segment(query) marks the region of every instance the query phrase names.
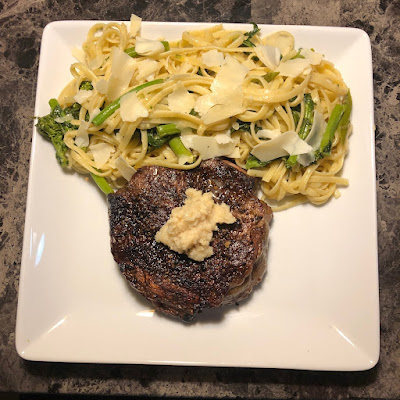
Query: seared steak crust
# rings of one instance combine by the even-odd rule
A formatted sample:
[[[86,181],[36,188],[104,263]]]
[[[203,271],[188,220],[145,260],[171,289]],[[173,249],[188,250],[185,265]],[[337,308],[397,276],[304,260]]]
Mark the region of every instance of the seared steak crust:
[[[254,285],[260,282],[265,269],[266,242],[272,213],[269,207],[255,196],[255,179],[246,175],[244,171],[227,161],[213,159],[205,161],[198,167],[192,170],[185,171],[156,166],[141,167],[125,187],[108,196],[111,240],[111,251],[122,272],[131,285],[152,303],[157,310],[189,320],[201,310],[239,301],[248,296]],[[191,188],[213,193],[215,202],[228,204],[237,221],[232,224],[221,224],[218,231],[214,231],[212,243],[214,254],[202,262],[193,261],[185,255],[176,253],[163,244],[155,241],[155,234],[167,221],[173,208],[183,205],[185,198],[185,190]]]

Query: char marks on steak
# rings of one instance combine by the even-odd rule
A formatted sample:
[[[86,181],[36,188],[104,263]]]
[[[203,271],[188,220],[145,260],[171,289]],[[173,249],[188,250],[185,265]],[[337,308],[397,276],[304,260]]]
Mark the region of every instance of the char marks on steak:
[[[123,274],[130,284],[135,289],[151,302],[156,309],[181,318],[187,321],[203,310],[240,301],[249,295],[254,285],[260,282],[265,271],[266,265],[267,240],[272,213],[270,208],[255,196],[255,178],[250,177],[242,170],[228,161],[214,159],[201,162],[200,166],[192,170],[185,171],[156,166],[142,166],[125,187],[108,196],[111,240],[111,251]],[[193,261],[184,254],[178,254],[155,240],[156,233],[167,221],[173,208],[182,206],[186,197],[184,192],[189,188],[194,188],[203,192],[212,192],[215,202],[228,204],[232,213],[237,221],[232,224],[220,224],[218,231],[214,232],[211,245],[215,254],[201,262]]]

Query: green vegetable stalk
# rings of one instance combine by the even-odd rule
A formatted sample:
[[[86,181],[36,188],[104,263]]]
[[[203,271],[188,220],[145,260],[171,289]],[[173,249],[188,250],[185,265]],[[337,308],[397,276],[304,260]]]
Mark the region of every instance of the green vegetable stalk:
[[[303,120],[298,134],[301,139],[305,140],[310,132],[313,124],[314,108],[315,105],[310,94],[304,94],[304,101],[305,111]],[[289,168],[293,167],[297,162],[297,155],[292,155],[287,159],[286,163],[286,167]]]
[[[108,118],[118,109],[120,108],[120,102],[122,97],[126,94],[132,92],[137,92],[147,87],[154,85],[163,83],[165,81],[162,79],[155,79],[157,80],[150,81],[136,87],[132,89],[111,103],[102,110],[92,121],[93,124],[97,126],[100,125]]]
[[[292,108],[292,113],[295,125],[296,128],[298,124],[300,119],[300,112],[296,110],[293,110]]]
[[[169,145],[173,151],[178,157],[181,156],[185,156],[192,157],[192,161],[194,158],[194,156],[191,151],[186,148],[182,142],[180,136],[176,136],[169,140]]]
[[[252,22],[253,28],[253,30],[245,33],[244,35],[247,36],[247,39],[245,39],[240,47],[255,47],[254,43],[250,40],[251,38],[257,34],[260,30],[260,29],[257,24],[253,23]]]
[[[56,119],[65,116],[77,110],[72,110],[73,106],[71,105],[71,110],[67,109],[63,110],[56,99],[51,99],[49,103],[51,110],[50,114],[39,118],[36,127],[39,133],[50,141],[53,145],[56,151],[56,158],[60,165],[64,168],[68,166],[68,159],[66,155],[68,148],[63,141],[64,135],[68,130],[79,128],[67,121],[63,122],[56,122]]]
[[[107,181],[104,177],[101,177],[92,173],[90,173],[91,176],[93,180],[96,184],[102,191],[103,193],[107,195],[111,193],[114,193],[114,191]]]
[[[267,162],[263,162],[258,159],[258,158],[251,154],[250,154],[247,159],[246,164],[246,169],[259,168],[264,167],[269,163]]]
[[[132,48],[129,48],[123,51],[131,57],[134,58],[138,57],[140,55],[135,51],[135,47],[130,47]]]
[[[344,114],[345,109],[344,105],[336,104],[333,110],[329,119],[323,136],[321,142],[320,147],[318,153],[318,158],[321,158],[331,153],[331,149],[334,135]]]
[[[175,123],[169,123],[171,124],[159,125],[156,127],[158,135],[162,138],[166,136],[168,136],[181,133],[181,131],[177,128]]]
[[[149,145],[148,152],[154,151],[153,150],[161,147],[170,140],[169,136],[160,137],[158,133],[156,128],[154,128],[147,130],[148,147]]]
[[[165,51],[169,51],[170,50],[170,46],[168,41],[161,41],[162,45],[163,44]]]
[[[350,122],[350,118],[352,110],[352,99],[350,91],[349,90],[343,101],[344,111],[342,118],[339,125],[340,138],[342,142],[343,143],[344,143],[346,139],[348,128]]]

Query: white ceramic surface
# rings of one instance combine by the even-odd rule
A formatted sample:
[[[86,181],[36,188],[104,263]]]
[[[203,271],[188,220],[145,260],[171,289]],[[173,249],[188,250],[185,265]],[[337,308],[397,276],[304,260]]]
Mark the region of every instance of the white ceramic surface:
[[[354,129],[343,173],[350,181],[350,186],[342,191],[342,197],[321,207],[303,205],[275,215],[271,230],[267,274],[263,282],[242,305],[206,312],[198,317],[196,322],[188,324],[153,312],[149,303],[131,290],[120,273],[110,253],[107,207],[105,199],[95,186],[77,174],[65,173],[57,164],[52,146],[34,131],[33,138],[16,332],[16,344],[19,355],[25,359],[48,361],[263,367],[328,370],[360,370],[372,368],[379,358],[379,317],[378,294],[376,205],[373,118],[372,62],[369,38],[363,31],[349,28],[294,26],[261,26],[264,33],[284,29],[294,34],[297,47],[314,48],[336,64],[352,92],[354,107],[352,118]],[[45,28],[41,50],[35,116],[49,113],[48,100],[56,96],[70,79],[69,67],[73,61],[70,48],[81,45],[93,21],[63,21],[52,23]],[[174,39],[183,31],[208,24],[147,22],[143,24],[142,33],[147,37]],[[250,25],[241,25],[240,29],[249,30]],[[239,27],[234,24],[225,24],[227,28]]]

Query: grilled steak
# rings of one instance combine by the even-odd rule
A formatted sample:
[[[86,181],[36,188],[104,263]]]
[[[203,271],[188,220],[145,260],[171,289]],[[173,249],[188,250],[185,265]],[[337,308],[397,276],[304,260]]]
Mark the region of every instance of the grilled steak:
[[[156,166],[141,167],[125,187],[108,196],[111,240],[111,251],[121,271],[132,287],[149,300],[156,309],[181,318],[187,321],[202,310],[240,301],[249,295],[254,285],[260,282],[265,271],[266,265],[267,239],[272,213],[269,207],[255,196],[255,180],[235,165],[227,161],[214,159],[205,161],[198,167],[192,170],[185,171]],[[219,225],[219,230],[214,232],[211,245],[215,254],[201,262],[194,261],[183,254],[177,253],[155,240],[156,233],[167,221],[173,208],[184,205],[185,191],[189,188],[194,188],[203,192],[213,192],[215,202],[228,204],[232,213],[236,219],[236,223]]]

